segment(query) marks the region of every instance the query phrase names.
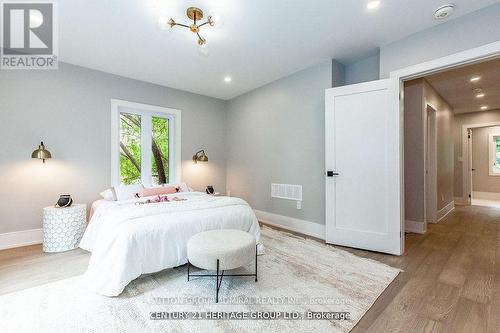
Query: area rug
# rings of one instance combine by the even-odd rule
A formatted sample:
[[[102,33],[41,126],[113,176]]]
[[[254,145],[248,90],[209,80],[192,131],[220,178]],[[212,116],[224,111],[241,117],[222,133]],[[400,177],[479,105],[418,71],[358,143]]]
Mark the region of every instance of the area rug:
[[[186,266],[167,270],[137,279],[131,283],[119,297],[109,298],[87,292],[80,284],[80,277],[71,278],[5,295],[0,297],[0,327],[1,332],[181,332],[349,332],[398,274],[400,270],[375,261],[358,257],[340,249],[269,228],[263,227],[262,237],[266,254],[259,256],[259,278],[257,283],[253,278],[226,278],[222,281],[219,304],[215,304],[215,281],[211,278],[196,278],[187,283],[186,276]],[[253,265],[250,265],[233,273],[253,272]]]

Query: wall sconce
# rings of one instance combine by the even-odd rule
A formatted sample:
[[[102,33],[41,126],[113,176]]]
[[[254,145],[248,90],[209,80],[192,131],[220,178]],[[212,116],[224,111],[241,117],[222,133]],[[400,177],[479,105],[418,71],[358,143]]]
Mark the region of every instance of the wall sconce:
[[[38,147],[38,149],[34,150],[31,156],[32,158],[41,159],[42,159],[43,163],[45,163],[45,160],[51,158],[51,154],[45,147],[43,141],[42,141]]]
[[[207,155],[206,155],[204,150],[200,150],[194,154],[192,158],[194,162],[194,163],[201,162],[207,162],[208,160],[208,159]]]

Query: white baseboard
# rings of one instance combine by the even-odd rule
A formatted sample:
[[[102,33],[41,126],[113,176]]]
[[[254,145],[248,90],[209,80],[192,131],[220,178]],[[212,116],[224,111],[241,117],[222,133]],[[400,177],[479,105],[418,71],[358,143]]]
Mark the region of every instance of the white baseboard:
[[[494,192],[482,192],[474,191],[472,197],[475,199],[495,200],[500,200],[500,193]]]
[[[467,198],[461,197],[454,197],[454,201],[455,205],[467,205],[468,201]]]
[[[325,238],[325,225],[320,224],[308,221],[262,211],[254,210],[255,213],[259,221],[267,224],[285,229],[324,240]]]
[[[447,204],[447,205],[437,212],[437,220],[438,222],[448,215],[448,214],[454,210],[455,206],[455,202],[453,201]]]
[[[426,231],[426,223],[422,221],[422,222],[419,221],[405,220],[405,232],[409,232],[413,233],[424,234]]]
[[[36,244],[42,243],[43,235],[42,229],[33,229],[27,230],[6,233],[0,234],[0,250],[19,247]]]

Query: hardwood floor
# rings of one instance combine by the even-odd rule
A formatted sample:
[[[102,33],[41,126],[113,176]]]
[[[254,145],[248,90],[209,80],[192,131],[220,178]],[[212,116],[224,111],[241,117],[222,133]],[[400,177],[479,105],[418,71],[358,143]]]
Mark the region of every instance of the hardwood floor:
[[[353,332],[500,332],[500,209],[476,206],[468,207],[459,207],[438,224],[429,226],[429,231],[426,235],[406,234],[406,253],[400,257],[352,249],[345,249],[359,256],[374,259],[404,270],[386,290],[353,330]],[[90,255],[81,249],[55,254],[46,254],[42,253],[40,244],[21,248],[0,251],[0,295],[81,274],[85,271]]]

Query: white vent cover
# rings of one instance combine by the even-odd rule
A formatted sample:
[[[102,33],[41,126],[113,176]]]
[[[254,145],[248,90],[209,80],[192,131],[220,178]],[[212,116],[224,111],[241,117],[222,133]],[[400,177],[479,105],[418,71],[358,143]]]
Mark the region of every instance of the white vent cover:
[[[271,183],[271,197],[276,198],[287,199],[291,200],[302,201],[302,185],[280,184]]]

